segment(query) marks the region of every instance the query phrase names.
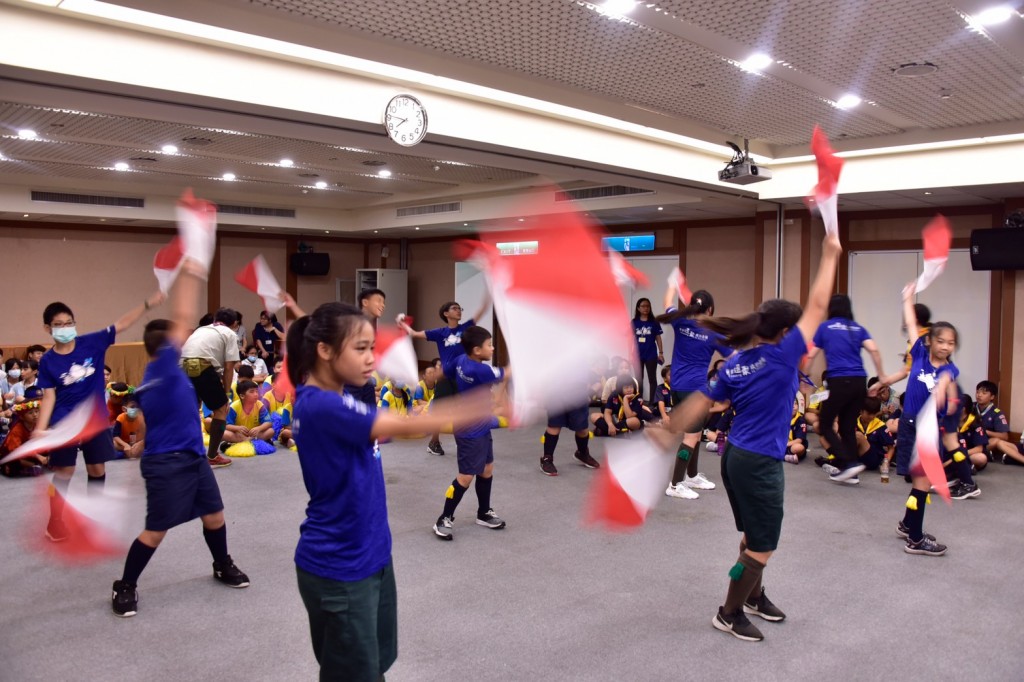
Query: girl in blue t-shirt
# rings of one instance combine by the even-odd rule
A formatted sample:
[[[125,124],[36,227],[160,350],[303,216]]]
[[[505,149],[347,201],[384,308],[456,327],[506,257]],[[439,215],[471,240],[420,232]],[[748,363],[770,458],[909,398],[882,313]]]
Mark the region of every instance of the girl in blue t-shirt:
[[[837,236],[825,236],[818,273],[810,289],[807,306],[802,312],[798,304],[778,299],[763,302],[757,312],[741,319],[713,318],[702,321],[702,327],[724,336],[727,344],[740,350],[729,358],[719,372],[702,391],[694,394],[672,412],[671,431],[690,431],[704,420],[713,402],[729,400],[736,412],[722,460],[722,481],[729,498],[737,528],[741,533],[739,558],[731,570],[726,600],[712,621],[714,627],[746,641],[762,641],[763,635],[745,616],[752,613],[768,621],[782,621],[786,615],[767,598],[760,581],[767,562],[777,547],[782,524],[784,483],[783,463],[790,429],[793,402],[798,386],[798,369],[808,343],[825,314],[841,249]]]
[[[637,348],[638,366],[635,371],[639,383],[638,396],[643,397],[645,373],[650,389],[650,404],[656,404],[655,396],[658,384],[656,379],[657,373],[657,366],[664,363],[663,343],[661,337],[663,333],[661,326],[653,316],[651,303],[648,298],[641,298],[636,303],[634,316],[632,322]]]
[[[383,474],[376,438],[408,436],[435,431],[452,422],[457,426],[491,417],[492,403],[474,392],[435,405],[427,414],[404,418],[359,401],[342,391],[345,386],[363,386],[374,371],[374,331],[368,319],[350,304],[327,303],[291,324],[287,337],[288,371],[296,390],[292,427],[305,486],[310,497],[295,554],[299,591],[308,613],[314,653],[321,667],[321,679],[378,681],[397,657],[396,596]]]

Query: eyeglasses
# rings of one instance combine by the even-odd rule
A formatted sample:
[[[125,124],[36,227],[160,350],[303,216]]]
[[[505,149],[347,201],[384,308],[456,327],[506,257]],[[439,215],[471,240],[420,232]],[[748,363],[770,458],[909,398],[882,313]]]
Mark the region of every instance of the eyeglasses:
[[[71,322],[57,323],[55,322],[50,325],[51,327],[56,329],[67,328],[73,328],[77,325],[75,321],[69,321]]]
[[[460,306],[456,305],[455,306],[451,306],[447,309],[450,311],[460,311],[460,312],[464,309]]]

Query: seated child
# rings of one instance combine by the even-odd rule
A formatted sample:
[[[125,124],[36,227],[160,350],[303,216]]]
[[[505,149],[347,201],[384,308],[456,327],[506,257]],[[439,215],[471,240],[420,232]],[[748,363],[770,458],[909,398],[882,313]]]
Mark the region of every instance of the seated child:
[[[123,412],[124,399],[133,392],[133,387],[123,382],[115,382],[109,385],[109,397],[107,401],[108,415],[110,425],[112,426],[116,423],[117,419]]]
[[[985,380],[978,383],[976,389],[976,397],[975,412],[989,440],[988,449],[991,454],[992,461],[999,457],[1004,464],[1024,463],[1024,455],[1020,451],[1019,447],[1008,440],[1009,424],[1006,415],[995,404],[998,394],[998,386],[993,382]]]
[[[882,407],[880,399],[876,397],[866,397],[857,422],[857,430],[856,434],[859,460],[867,469],[874,470],[878,469],[884,461],[891,460],[895,446],[895,440],[889,432],[883,419]]]
[[[662,382],[655,391],[655,397],[657,402],[658,416],[662,422],[667,422],[669,417],[669,413],[674,406],[673,393],[670,387],[670,380],[671,366],[665,366],[661,371]]]
[[[615,374],[606,380],[603,387],[601,395],[602,404],[606,403],[616,392],[620,379],[633,379],[633,369],[630,360],[619,357],[612,358],[612,364]]]
[[[14,395],[14,404],[24,402],[26,391],[36,385],[38,374],[38,362],[29,358],[21,363],[22,368],[19,382],[11,385],[11,390]]]
[[[115,450],[120,456],[132,459],[140,457],[144,451],[145,428],[145,421],[142,415],[136,396],[132,393],[123,397],[122,412],[117,418],[113,427],[113,442]]]
[[[982,425],[979,417],[975,414],[973,400],[967,395],[962,396],[963,410],[959,431],[960,444],[967,452],[969,458],[976,471],[981,471],[986,467],[989,461],[987,452],[990,442],[985,429]]]
[[[392,380],[386,380],[382,386],[380,399],[378,403],[378,408],[391,411],[400,416],[407,416],[410,402],[411,402],[408,389],[403,386],[396,386]]]
[[[413,414],[419,414],[427,410],[434,396],[434,392],[436,385],[437,376],[435,366],[431,365],[424,369],[422,376],[412,397],[412,407]]]
[[[784,460],[790,463],[797,464],[806,457],[808,447],[807,434],[807,425],[805,420],[799,409],[800,401],[795,399],[789,434],[789,438],[784,456]]]
[[[615,393],[608,398],[603,413],[591,414],[591,421],[594,425],[594,436],[614,436],[619,432],[642,430],[644,422],[653,420],[654,416],[650,410],[637,395],[637,383],[631,376],[618,378]]]
[[[252,368],[254,372],[253,379],[255,383],[260,384],[268,377],[269,373],[266,363],[259,356],[257,346],[251,343],[246,349],[239,366],[247,366]]]
[[[14,421],[6,437],[0,445],[0,458],[5,456],[29,440],[32,432],[35,428],[38,421],[40,401],[42,397],[42,390],[36,387],[31,387],[26,393],[26,400],[13,407]],[[41,454],[12,461],[0,466],[0,474],[9,477],[26,477],[42,475],[48,460],[47,456]]]
[[[878,418],[884,421],[891,420],[900,408],[900,404],[899,397],[892,392],[891,387],[887,386],[881,386],[877,392],[877,396],[881,404],[881,410]],[[868,380],[867,386],[869,390],[880,381],[876,375]]]
[[[898,406],[894,411],[886,422],[887,429],[894,437],[897,437],[899,420],[902,415],[903,407],[906,393],[902,393],[898,398]]]
[[[228,412],[226,429],[223,437],[224,441],[220,446],[221,452],[225,451],[232,444],[253,440],[261,440],[271,443],[274,436],[274,431],[269,411],[264,403],[259,400],[258,387],[253,381],[246,379],[238,382],[237,388],[240,398],[232,403]]]
[[[827,396],[828,389],[826,373],[823,372],[820,386],[816,387],[811,395],[807,397],[804,416],[809,431],[820,435],[819,420],[819,414],[822,400]]]
[[[261,399],[272,388],[276,377],[284,371],[284,362],[283,358],[279,358],[274,362],[273,369],[273,373],[268,375],[260,384],[259,392]]]
[[[232,401],[238,401],[240,397],[238,390],[238,384],[243,381],[247,381],[254,382],[255,371],[251,366],[245,365],[239,365],[236,367],[235,380],[231,386],[231,397]]]

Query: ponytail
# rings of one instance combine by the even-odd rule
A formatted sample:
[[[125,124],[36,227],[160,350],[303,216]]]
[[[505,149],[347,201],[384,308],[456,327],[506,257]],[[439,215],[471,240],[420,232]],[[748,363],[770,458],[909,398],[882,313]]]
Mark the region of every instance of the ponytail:
[[[655,320],[662,324],[670,324],[678,319],[691,318],[707,314],[714,309],[714,300],[711,294],[705,290],[697,290],[693,295],[688,305],[671,313],[667,313],[656,317]]]
[[[731,347],[738,348],[748,346],[755,338],[772,339],[785,329],[794,327],[801,317],[802,309],[798,304],[781,299],[772,299],[762,303],[756,312],[742,318],[706,318],[701,321],[702,326],[725,337],[725,344]]]
[[[314,370],[318,359],[318,344],[324,343],[338,353],[348,339],[368,318],[352,305],[340,303],[326,303],[321,305],[311,314],[294,321],[289,328],[286,338],[289,378],[296,387],[302,384]]]
[[[719,317],[702,319],[700,323],[702,327],[725,337],[725,344],[731,347],[743,347],[750,344],[762,322],[762,314],[755,312],[742,318]]]
[[[288,378],[295,387],[301,385],[311,369],[311,359],[315,350],[315,345],[311,353],[303,348],[304,336],[310,322],[310,316],[306,315],[292,322],[288,330],[286,338],[286,349],[288,360],[287,367]]]

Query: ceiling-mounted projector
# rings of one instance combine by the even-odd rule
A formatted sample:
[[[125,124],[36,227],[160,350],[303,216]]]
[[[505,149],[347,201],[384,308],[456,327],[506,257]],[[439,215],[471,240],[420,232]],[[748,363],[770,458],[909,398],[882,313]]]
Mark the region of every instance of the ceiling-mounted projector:
[[[724,169],[718,172],[718,181],[742,185],[746,185],[772,179],[771,171],[754,163],[749,156],[748,140],[744,139],[745,149],[741,150],[737,145],[729,141],[726,142],[734,152],[732,158],[727,164]]]

